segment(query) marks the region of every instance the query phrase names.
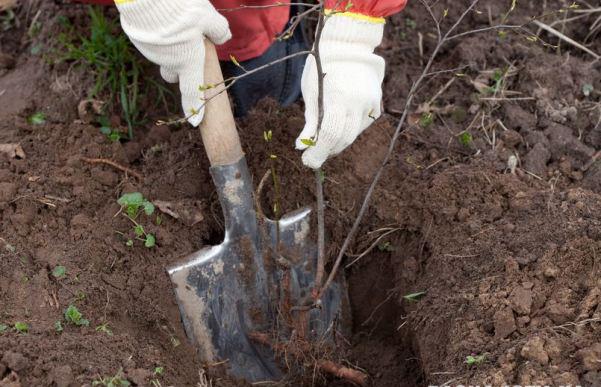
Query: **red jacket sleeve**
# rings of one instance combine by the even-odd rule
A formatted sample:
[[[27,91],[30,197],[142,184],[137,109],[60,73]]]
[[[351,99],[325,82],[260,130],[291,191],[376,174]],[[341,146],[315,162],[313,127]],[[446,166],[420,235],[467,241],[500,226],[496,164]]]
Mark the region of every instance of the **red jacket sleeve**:
[[[337,11],[346,11],[360,14],[372,17],[384,17],[392,15],[401,11],[405,6],[408,0],[342,0],[344,1],[336,0],[326,0],[325,5],[326,9],[335,9]],[[351,4],[350,9],[348,6],[349,2]]]
[[[91,4],[108,5],[112,5],[114,4],[114,0],[76,0],[76,2],[83,3]]]

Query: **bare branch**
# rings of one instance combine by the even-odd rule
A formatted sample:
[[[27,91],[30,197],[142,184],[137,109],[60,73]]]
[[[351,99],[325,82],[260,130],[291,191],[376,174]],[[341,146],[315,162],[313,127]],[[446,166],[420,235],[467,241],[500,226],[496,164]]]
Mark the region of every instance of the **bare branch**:
[[[471,4],[462,14],[444,36],[437,44],[419,78],[413,84],[408,94],[403,113],[395,130],[386,155],[375,175],[363,201],[360,211],[339,252],[333,267],[326,281],[320,290],[317,295],[317,300],[321,297],[335,279],[343,259],[348,249],[358,230],[380,178],[394,151],[396,143],[402,132],[403,127],[407,118],[409,110],[417,90],[429,72],[433,63],[442,47],[449,39],[449,37],[462,22],[465,18],[474,8],[478,4],[479,0],[473,0]],[[425,8],[430,8],[424,1]],[[432,10],[430,9],[429,13],[433,14]]]

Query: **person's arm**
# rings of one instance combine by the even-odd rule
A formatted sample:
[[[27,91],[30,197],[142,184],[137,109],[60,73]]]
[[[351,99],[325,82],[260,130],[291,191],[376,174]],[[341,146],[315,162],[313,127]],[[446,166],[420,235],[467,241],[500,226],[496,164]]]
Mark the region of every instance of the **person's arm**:
[[[305,103],[305,127],[296,141],[296,148],[303,151],[303,163],[312,168],[319,168],[328,158],[341,152],[347,147],[376,119],[381,115],[382,84],[384,76],[385,64],[384,59],[373,52],[382,41],[385,21],[385,17],[401,11],[406,4],[406,0],[356,0],[348,1],[326,0],[325,6],[327,15],[320,42],[320,55],[325,76],[323,81],[324,91],[324,115],[320,133],[316,134],[318,123],[318,92],[317,69],[313,56],[309,56],[303,73],[302,90]]]
[[[398,13],[405,7],[407,0],[348,0],[344,1],[336,0],[326,0],[325,3],[326,12],[334,11],[347,13],[347,16],[356,17],[359,19],[376,21],[377,22],[383,22],[382,18]]]

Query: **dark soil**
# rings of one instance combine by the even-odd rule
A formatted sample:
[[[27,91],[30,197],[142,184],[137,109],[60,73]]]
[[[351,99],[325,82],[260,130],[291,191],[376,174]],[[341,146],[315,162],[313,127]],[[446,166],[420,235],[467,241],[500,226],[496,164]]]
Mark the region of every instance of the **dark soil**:
[[[595,161],[601,146],[600,66],[584,53],[562,42],[559,52],[518,34],[491,32],[457,39],[443,50],[433,71],[457,69],[430,77],[420,90],[407,125],[345,263],[361,258],[346,270],[353,317],[353,332],[339,358],[368,372],[374,386],[420,387],[429,385],[492,384],[601,386],[601,161]],[[0,63],[0,144],[20,143],[26,158],[0,157],[0,323],[10,327],[0,335],[0,386],[80,386],[118,373],[137,385],[150,385],[153,378],[165,386],[197,386],[206,369],[215,386],[230,385],[215,368],[202,364],[186,339],[165,267],[203,246],[218,243],[222,237],[222,220],[198,132],[187,127],[144,126],[136,129],[134,141],[112,142],[78,117],[77,106],[86,97],[91,78],[76,67],[50,64],[46,55],[32,53],[32,47],[42,43],[49,52],[58,16],[65,15],[85,27],[85,10],[78,6],[25,1],[15,12],[20,24],[0,34]],[[390,20],[381,53],[388,59],[385,104],[387,113],[347,151],[326,165],[327,232],[329,258],[335,255],[350,228],[367,187],[384,155],[412,81],[416,79],[434,46],[435,29],[419,1],[413,1],[406,11]],[[304,124],[301,105],[283,109],[266,100],[238,126],[255,182],[269,169],[268,153],[277,153],[286,211],[314,202],[312,173],[303,169],[292,142]],[[149,249],[137,242],[131,249],[118,232],[128,232],[132,225],[120,214],[116,201],[123,192],[141,191],[151,201],[166,201],[184,217],[143,218],[146,229],[157,236],[157,247]],[[485,27],[500,20],[509,3],[484,0],[459,30]],[[509,22],[521,22],[529,16],[552,13],[545,21],[561,20],[560,2],[520,1]],[[63,323],[62,334],[54,326],[71,303],[91,322],[87,328]],[[142,174],[142,182],[111,167],[82,162],[80,156],[111,159]],[[465,1],[441,1],[435,11],[450,10],[442,25],[446,29],[469,4]],[[594,18],[566,24],[564,33],[583,43]],[[440,95],[430,105],[433,124],[419,125],[424,106],[441,89]],[[31,39],[26,30],[40,8],[41,33]],[[26,118],[38,111],[46,112],[46,124],[33,126]],[[30,331],[25,335],[12,329],[14,322],[27,322]],[[274,143],[268,148],[262,137],[265,130],[273,130]],[[66,276],[58,279],[51,273],[58,265],[66,266]],[[495,72],[506,75],[495,95]],[[341,386],[341,381],[318,378],[320,384]],[[147,122],[166,117],[164,112],[152,112]],[[540,38],[554,45],[558,40],[543,32]],[[587,47],[601,53],[599,39]],[[267,187],[263,200],[269,204],[272,192]],[[152,375],[156,367],[164,367],[163,375]],[[418,47],[419,33],[423,38],[423,56]],[[106,323],[112,334],[95,328]],[[405,297],[423,291],[423,297]],[[472,355],[477,364],[465,363]]]

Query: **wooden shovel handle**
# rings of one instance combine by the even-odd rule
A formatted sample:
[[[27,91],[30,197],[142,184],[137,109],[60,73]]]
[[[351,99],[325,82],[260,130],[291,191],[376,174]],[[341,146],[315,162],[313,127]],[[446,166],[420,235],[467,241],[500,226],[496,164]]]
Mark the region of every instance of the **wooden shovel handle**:
[[[223,83],[223,77],[215,47],[212,42],[205,38],[205,46],[206,50],[205,61],[205,86],[220,84],[205,91],[205,98],[207,101],[205,108],[204,118],[200,126],[200,130],[205,149],[209,159],[211,166],[217,166],[233,164],[240,160],[244,156],[228,96]]]

